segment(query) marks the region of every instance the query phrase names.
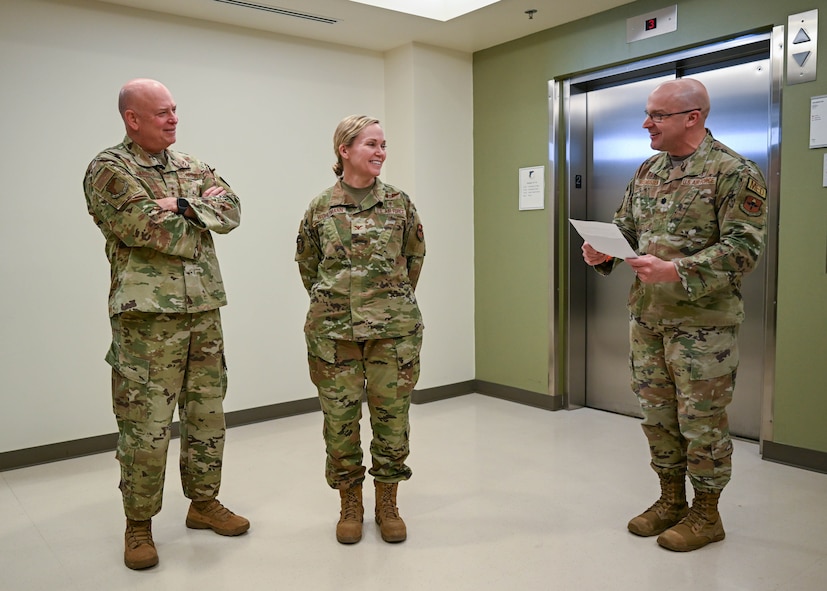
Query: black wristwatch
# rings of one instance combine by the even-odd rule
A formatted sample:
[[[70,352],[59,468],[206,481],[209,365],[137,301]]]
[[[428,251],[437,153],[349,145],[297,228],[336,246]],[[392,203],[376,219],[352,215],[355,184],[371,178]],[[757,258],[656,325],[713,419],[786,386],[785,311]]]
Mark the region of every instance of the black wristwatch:
[[[187,200],[183,198],[177,198],[177,213],[183,216],[189,208],[189,204]]]

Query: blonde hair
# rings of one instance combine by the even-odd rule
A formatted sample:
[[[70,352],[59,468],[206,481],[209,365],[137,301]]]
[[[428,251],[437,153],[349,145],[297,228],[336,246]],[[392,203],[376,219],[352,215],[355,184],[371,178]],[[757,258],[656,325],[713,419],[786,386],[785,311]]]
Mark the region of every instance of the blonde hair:
[[[374,124],[379,124],[379,120],[374,118],[363,115],[351,115],[343,119],[338,125],[333,136],[333,147],[337,160],[333,167],[333,171],[337,178],[341,178],[344,171],[343,162],[338,148],[342,145],[349,147],[360,133],[367,127]]]

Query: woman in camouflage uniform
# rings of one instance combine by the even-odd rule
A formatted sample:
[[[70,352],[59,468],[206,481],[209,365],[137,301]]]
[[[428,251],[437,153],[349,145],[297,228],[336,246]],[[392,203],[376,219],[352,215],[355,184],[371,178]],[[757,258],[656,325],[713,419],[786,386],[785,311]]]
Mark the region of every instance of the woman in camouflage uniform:
[[[365,473],[360,436],[361,400],[366,392],[373,437],[370,446],[376,494],[375,518],[385,542],[400,542],[406,539],[406,527],[396,508],[397,485],[412,475],[405,461],[409,453],[409,419],[410,395],[418,379],[423,323],[414,293],[425,254],[424,232],[414,205],[405,193],[377,178],[386,157],[386,142],[379,120],[364,116],[351,116],[342,120],[335,131],[333,145],[337,160],[333,168],[338,182],[313,199],[299,227],[295,257],[310,301],[305,330],[311,379],[317,388],[324,417],[323,433],[326,445],[326,478],[329,485],[340,491],[341,511],[336,533],[339,543],[356,543],[361,539],[363,514],[362,489]]]

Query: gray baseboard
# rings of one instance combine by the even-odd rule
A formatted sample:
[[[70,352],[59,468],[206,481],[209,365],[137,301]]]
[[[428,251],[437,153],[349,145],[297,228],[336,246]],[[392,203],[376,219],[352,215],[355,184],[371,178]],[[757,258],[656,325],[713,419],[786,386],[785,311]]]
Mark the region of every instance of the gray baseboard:
[[[560,410],[564,408],[562,396],[552,396],[512,387],[479,380],[474,380],[475,391],[481,394],[542,409],[553,411]]]
[[[411,401],[414,404],[422,404],[451,398],[469,394],[475,393],[474,384],[474,379],[469,381],[431,388],[425,389],[415,389],[412,394]]]
[[[0,472],[30,466],[115,450],[117,443],[117,433],[108,434],[0,453]],[[311,398],[225,413],[225,420],[227,427],[239,426],[302,414],[321,410],[318,398]],[[172,437],[178,437],[179,433],[178,422],[172,424]]]
[[[563,397],[552,396],[479,380],[469,381],[426,389],[415,390],[412,395],[412,404],[423,404],[475,393],[550,411],[563,409]],[[3,471],[115,450],[118,434],[112,433],[87,438],[24,449],[0,453],[0,471]],[[313,412],[321,410],[316,397],[226,413],[225,418],[228,428]],[[764,441],[762,445],[762,456],[765,460],[823,473],[827,473],[827,453]],[[173,437],[178,435],[177,424],[173,424]]]
[[[110,433],[97,436],[0,453],[0,472],[25,467],[115,450],[117,442],[117,433]],[[412,394],[412,404],[423,404],[474,393],[478,393],[522,404],[550,410],[562,408],[561,399],[515,388],[476,380],[469,381],[427,389],[415,390]],[[225,419],[228,428],[318,411],[320,407],[318,398],[310,398],[248,409],[226,412]],[[179,433],[177,421],[172,427],[172,436],[177,437]]]
[[[761,443],[762,457],[765,460],[822,473],[827,473],[827,453],[823,452],[790,446],[769,441],[765,441]]]
[[[479,380],[471,380],[464,382],[422,390],[415,390],[412,396],[412,403],[417,404],[427,403],[454,397],[475,393],[547,410],[559,410],[563,408],[563,397],[545,395],[516,388]]]

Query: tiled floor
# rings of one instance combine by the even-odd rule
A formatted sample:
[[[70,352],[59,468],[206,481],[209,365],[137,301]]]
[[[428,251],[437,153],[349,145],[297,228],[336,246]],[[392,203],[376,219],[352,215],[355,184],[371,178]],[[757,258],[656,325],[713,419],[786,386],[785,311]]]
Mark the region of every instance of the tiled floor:
[[[626,532],[626,521],[653,501],[659,491],[637,420],[589,409],[549,412],[476,394],[412,407],[412,479],[400,485],[399,505],[410,535],[405,543],[384,544],[372,520],[366,520],[364,540],[353,546],[339,545],[334,538],[339,496],[324,484],[320,414],[314,413],[229,430],[221,501],[253,522],[249,534],[233,539],[183,526],[187,503],[180,492],[175,457],[177,441],[172,443],[164,509],[152,524],[161,562],[156,568],[134,573],[123,566],[123,520],[117,487],[118,467],[111,453],[0,473],[0,590],[37,590],[299,590],[378,590],[447,591],[478,590],[669,591],[825,591],[827,584],[827,476],[760,460],[756,443],[736,441],[733,479],[720,501],[727,539],[695,552],[680,555],[659,548],[653,538],[639,538]],[[366,487],[366,517],[372,513],[373,486]]]

